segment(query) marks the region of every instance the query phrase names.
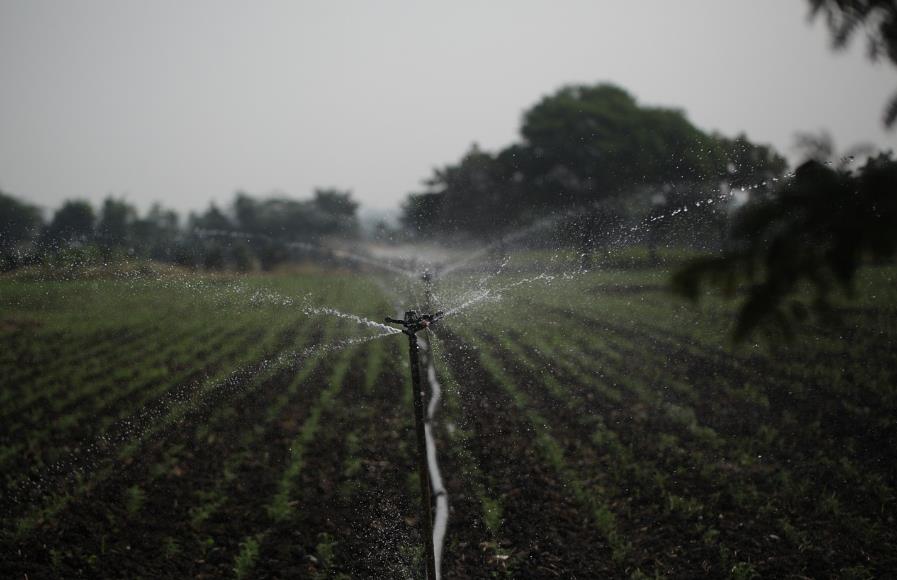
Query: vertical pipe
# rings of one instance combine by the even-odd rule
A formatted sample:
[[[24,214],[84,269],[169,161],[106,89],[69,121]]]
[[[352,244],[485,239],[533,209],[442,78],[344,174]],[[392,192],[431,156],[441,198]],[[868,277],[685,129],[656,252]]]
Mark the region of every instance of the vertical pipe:
[[[423,538],[427,561],[427,580],[436,580],[435,558],[433,542],[431,506],[431,498],[427,457],[423,402],[420,371],[418,338],[414,332],[409,332],[409,350],[411,370],[416,434],[418,449],[418,470],[421,493],[421,516]]]

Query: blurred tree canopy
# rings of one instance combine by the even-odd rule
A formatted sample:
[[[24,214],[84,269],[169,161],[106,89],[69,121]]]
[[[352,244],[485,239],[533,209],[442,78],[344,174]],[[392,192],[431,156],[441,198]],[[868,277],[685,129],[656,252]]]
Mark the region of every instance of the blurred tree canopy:
[[[893,0],[809,0],[812,17],[823,16],[829,28],[835,48],[840,49],[844,48],[855,34],[864,32],[867,39],[867,51],[872,60],[887,59],[892,65],[897,65],[897,3]],[[897,93],[895,93],[885,107],[884,124],[888,127],[893,127],[897,118]]]
[[[203,214],[191,216],[191,222],[195,228],[207,230],[233,230],[288,241],[313,241],[328,235],[350,236],[356,234],[358,227],[357,213],[358,203],[352,199],[351,192],[334,189],[316,189],[311,200],[298,200],[283,196],[274,196],[262,199],[258,199],[241,192],[236,193],[230,209],[229,215],[213,204]]]
[[[39,209],[0,192],[0,267],[6,270],[33,263],[54,263],[62,255],[69,262],[99,258],[105,261],[126,256],[166,261],[190,267],[252,269],[257,267],[270,268],[296,255],[291,243],[300,242],[313,249],[326,236],[353,237],[358,233],[357,203],[349,192],[331,188],[315,190],[312,199],[298,200],[283,196],[258,199],[238,191],[229,207],[222,209],[213,203],[202,213],[190,215],[183,229],[178,213],[155,203],[143,216],[125,200],[107,196],[97,214],[89,201],[69,200],[56,210],[50,223],[44,226]]]
[[[19,244],[32,238],[43,224],[43,219],[38,208],[0,191],[0,252],[6,253],[14,250]]]
[[[87,200],[68,200],[56,211],[50,223],[43,233],[45,243],[52,245],[75,242],[86,242],[93,238],[96,217],[93,207]]]
[[[628,190],[635,184],[650,185],[724,175],[726,164],[725,150],[718,140],[694,127],[680,110],[640,106],[628,92],[614,85],[600,84],[595,86],[568,86],[543,99],[525,113],[521,131],[525,147],[530,150],[524,174],[543,198],[555,202],[559,196],[573,202],[588,202]]]
[[[104,201],[100,213],[96,231],[97,238],[106,247],[116,247],[125,245],[129,240],[131,231],[137,216],[137,212],[135,208],[123,200],[118,200],[108,196]]]
[[[859,170],[835,169],[813,160],[806,162],[797,169],[793,178],[770,197],[754,200],[739,212],[731,232],[732,242],[723,254],[694,259],[673,276],[673,287],[678,293],[694,300],[699,298],[705,283],[716,287],[729,297],[736,297],[740,288],[746,291],[734,330],[735,341],[742,341],[757,329],[772,333],[779,330],[791,337],[793,324],[805,320],[812,314],[823,317],[831,313],[831,293],[838,289],[850,296],[857,271],[866,259],[882,260],[894,257],[897,246],[897,164],[889,153],[872,158]]]
[[[578,221],[590,230],[589,239],[601,235],[596,230],[609,226],[608,208],[596,209],[596,204],[649,189],[688,184],[693,193],[709,183],[715,189],[723,179],[737,173],[739,180],[763,180],[782,173],[787,165],[783,157],[769,147],[750,143],[744,134],[732,139],[716,134],[707,134],[692,125],[681,110],[642,106],[624,89],[608,84],[566,86],[545,97],[524,113],[520,140],[495,154],[484,152],[475,143],[458,163],[434,170],[433,176],[424,181],[427,191],[409,194],[403,206],[401,221],[408,231],[417,236],[460,233],[482,238],[495,237],[511,227],[524,224],[550,213],[576,208],[589,217]]]

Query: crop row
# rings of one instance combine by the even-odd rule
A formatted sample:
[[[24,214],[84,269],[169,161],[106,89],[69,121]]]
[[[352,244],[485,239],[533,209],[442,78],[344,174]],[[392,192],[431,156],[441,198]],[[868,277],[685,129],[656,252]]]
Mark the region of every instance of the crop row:
[[[579,302],[575,313],[569,307],[572,296],[564,293],[522,293],[506,300],[518,311],[523,301],[550,321],[533,324],[499,305],[484,316],[471,315],[474,324],[459,324],[454,329],[477,355],[477,365],[509,393],[519,409],[529,417],[537,440],[542,439],[543,460],[564,476],[584,507],[603,495],[617,519],[614,526],[599,512],[593,520],[625,561],[628,554],[633,567],[659,573],[680,569],[684,561],[717,573],[806,569],[825,570],[826,546],[839,545],[838,559],[852,558],[858,566],[867,565],[853,538],[862,538],[864,546],[892,546],[894,538],[881,514],[894,510],[893,478],[887,469],[863,470],[868,453],[851,453],[868,434],[840,425],[837,437],[801,420],[806,418],[799,400],[779,396],[792,380],[806,393],[807,385],[835,389],[834,399],[863,384],[826,385],[813,365],[797,365],[753,353],[746,356],[729,355],[686,335],[690,327],[666,315],[653,294]],[[808,438],[793,439],[801,430],[810,432]],[[678,538],[662,537],[675,528]],[[819,485],[819,481],[833,481],[833,486]],[[812,436],[824,447],[813,446]]]

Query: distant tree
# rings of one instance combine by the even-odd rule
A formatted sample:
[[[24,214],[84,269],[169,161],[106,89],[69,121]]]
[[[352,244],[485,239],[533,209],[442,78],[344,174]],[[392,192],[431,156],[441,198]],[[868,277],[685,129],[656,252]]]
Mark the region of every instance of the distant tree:
[[[344,191],[333,188],[315,189],[312,203],[320,221],[321,235],[355,235],[358,231],[359,226],[357,216],[358,203],[352,199],[351,191]]]
[[[110,248],[125,245],[129,238],[131,226],[136,219],[137,213],[134,207],[123,200],[107,197],[102,205],[97,226],[97,239],[101,245]]]
[[[175,256],[175,247],[180,233],[179,228],[180,219],[176,211],[163,208],[160,204],[154,203],[144,217],[136,219],[131,226],[131,235],[133,243],[140,254],[158,260],[173,261]]]
[[[236,226],[239,230],[284,241],[312,241],[324,235],[353,235],[358,228],[357,215],[358,203],[352,199],[351,192],[332,189],[316,189],[312,200],[298,200],[283,196],[270,197],[266,199],[258,200],[242,192],[237,192],[232,205],[232,213],[236,219]]]
[[[237,192],[232,203],[233,212],[236,219],[236,225],[242,231],[253,233],[259,233],[264,227],[259,220],[259,214],[258,202],[246,193],[242,192]]]
[[[352,195],[350,191],[343,191],[333,188],[315,189],[313,201],[319,210],[329,214],[341,216],[351,217],[355,216],[359,204],[352,199]]]
[[[507,157],[491,155],[473,144],[458,163],[434,170],[433,176],[423,182],[428,190],[406,204],[406,210],[411,213],[403,217],[403,223],[413,224],[420,234],[451,233],[465,233],[485,237],[503,230],[519,214],[520,206],[514,192],[514,176],[507,166]]]
[[[833,138],[828,131],[822,130],[817,133],[807,132],[799,132],[795,134],[795,149],[804,160],[814,160],[818,162],[845,168],[855,159],[872,156],[876,150],[872,145],[863,143],[855,145],[842,153],[838,152]]]
[[[191,229],[212,230],[232,230],[234,226],[229,218],[219,209],[215,203],[210,203],[209,207],[204,213],[199,215],[191,214],[190,221]]]
[[[887,59],[892,65],[897,65],[897,3],[893,0],[809,0],[812,17],[824,16],[832,36],[833,45],[837,49],[844,49],[854,35],[861,31],[866,34],[868,54],[872,60]],[[892,127],[897,119],[897,93],[895,93],[886,105],[883,120],[886,127]]]
[[[400,223],[412,236],[421,238],[432,237],[441,231],[439,223],[441,206],[445,197],[445,192],[427,192],[409,194],[403,203],[401,210]]]
[[[749,141],[746,135],[742,133],[731,139],[719,134],[713,136],[723,149],[727,164],[726,181],[733,187],[755,187],[764,183],[771,186],[773,179],[781,177],[786,171],[788,167],[787,159],[770,146],[757,144]]]
[[[336,235],[345,236],[356,235],[358,228],[357,211],[358,203],[352,199],[351,192],[334,189],[317,189],[312,200],[299,200],[280,195],[259,199],[238,191],[226,213],[213,204],[202,215],[191,215],[188,229],[193,235],[189,237],[189,248],[178,251],[178,260],[182,263],[190,263],[208,268],[232,267],[241,270],[249,270],[259,266],[270,269],[301,251],[294,242],[317,243],[322,236]],[[216,236],[215,232],[227,232],[227,236]]]
[[[44,232],[44,239],[53,245],[60,242],[87,241],[93,237],[96,218],[93,208],[90,203],[84,200],[67,200],[55,213],[52,220]]]
[[[704,283],[718,286],[726,296],[735,297],[739,287],[746,285],[747,295],[741,305],[733,336],[738,341],[745,339],[756,329],[779,329],[790,335],[793,323],[802,321],[814,312],[822,316],[831,311],[830,298],[832,291],[839,288],[848,294],[852,293],[855,273],[867,258],[880,260],[892,258],[897,250],[897,162],[888,154],[872,158],[856,172],[834,169],[815,161],[808,161],[798,168],[794,178],[769,198],[757,200],[744,208],[733,228],[733,244],[722,255],[697,258],[674,274],[673,287],[683,295],[697,301]],[[812,299],[807,305],[800,292],[804,285],[813,289]]]
[[[36,234],[43,223],[43,219],[38,208],[0,191],[0,252],[5,253],[12,250],[20,243],[30,239]]]

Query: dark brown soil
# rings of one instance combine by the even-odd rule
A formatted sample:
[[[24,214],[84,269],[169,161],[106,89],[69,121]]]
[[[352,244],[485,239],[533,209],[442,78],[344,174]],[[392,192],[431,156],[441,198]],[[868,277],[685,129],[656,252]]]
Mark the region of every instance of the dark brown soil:
[[[889,490],[895,485],[892,451],[896,433],[888,409],[874,409],[862,393],[857,398],[868,411],[845,409],[835,393],[789,390],[793,377],[765,363],[687,347],[685,336],[588,320],[620,340],[614,346],[622,361],[588,345],[580,345],[590,359],[580,370],[601,369],[592,382],[565,370],[531,347],[525,347],[529,360],[564,388],[564,397],[548,392],[537,374],[488,336],[486,341],[533,410],[544,418],[577,482],[568,481],[545,458],[534,427],[509,393],[482,368],[478,353],[446,329],[439,342],[458,384],[460,416],[452,419],[469,435],[467,448],[455,448],[443,422],[437,429],[441,467],[451,506],[442,578],[626,578],[638,570],[671,578],[718,577],[755,572],[767,577],[837,577],[843,570],[870,571],[885,578],[897,565],[893,503],[880,503],[873,488],[856,488],[849,469],[836,461],[847,456]],[[96,482],[48,481],[48,488],[68,489],[75,495],[60,512],[18,538],[4,524],[0,547],[0,576],[12,578],[231,578],[244,541],[255,537],[259,551],[251,578],[420,578],[422,569],[412,412],[407,396],[404,336],[391,337],[382,375],[365,389],[365,350],[355,352],[336,401],[321,414],[318,432],[305,451],[289,518],[275,522],[268,510],[295,440],[328,382],[339,354],[328,355],[274,420],[266,420],[271,402],[292,382],[292,371],[280,371],[250,391],[235,390],[146,443],[135,457],[100,473]],[[605,502],[628,549],[622,560],[614,561],[612,548],[573,483]],[[671,361],[663,376],[694,386],[697,397],[671,388],[638,363],[643,353],[626,343],[641,345]],[[621,386],[619,399],[606,397],[595,385],[624,375],[661,395],[649,402]],[[666,404],[691,409],[698,426],[711,428],[717,439],[705,438],[659,411]],[[769,399],[768,406],[737,397],[717,379],[753,385]],[[502,505],[501,523],[493,534],[484,523],[482,497]],[[763,453],[765,462],[739,466],[737,453]],[[592,439],[600,427],[616,436],[619,448]],[[868,426],[838,419],[841,412],[866,414]],[[22,515],[27,505],[4,505],[4,515]],[[691,512],[669,505],[678,499],[695,502]],[[197,519],[197,509],[213,505],[209,517]],[[839,497],[827,513],[818,504]],[[763,427],[778,430],[766,442]],[[510,334],[511,340],[523,345],[526,337]],[[136,507],[130,489],[143,496]],[[558,310],[550,315],[561,320],[569,315]]]

